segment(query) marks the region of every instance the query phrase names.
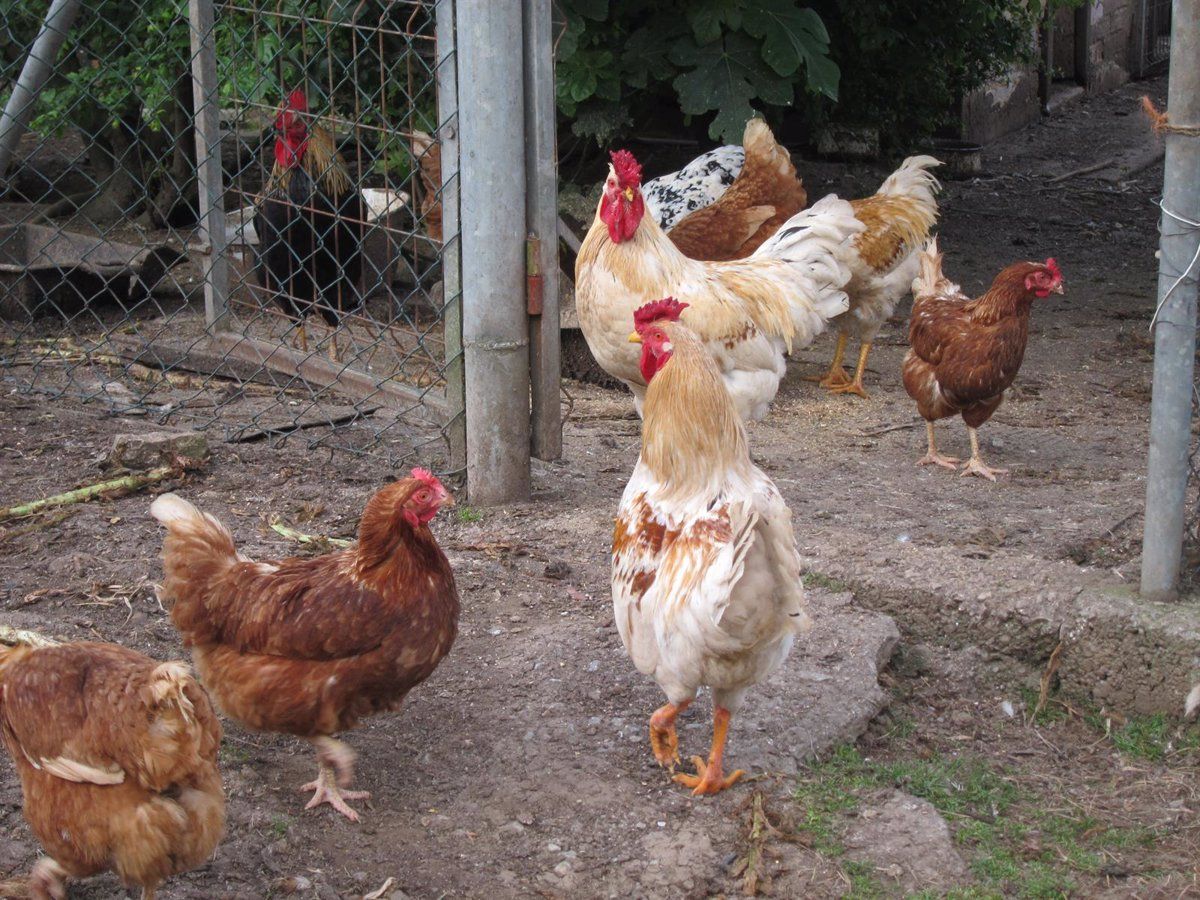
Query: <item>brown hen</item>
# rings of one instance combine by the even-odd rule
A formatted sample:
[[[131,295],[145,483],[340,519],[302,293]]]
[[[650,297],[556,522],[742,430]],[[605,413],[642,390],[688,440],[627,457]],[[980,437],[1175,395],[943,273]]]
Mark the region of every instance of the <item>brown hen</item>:
[[[161,594],[171,605],[171,617],[192,650],[200,676],[224,712],[249,728],[292,734],[309,739],[318,750],[318,778],[302,789],[315,791],[307,808],[326,803],[353,821],[359,816],[344,802],[367,794],[341,791],[352,780],[354,753],[330,735],[355,726],[361,717],[397,708],[408,692],[427,678],[449,651],[456,635],[459,601],[452,572],[428,525],[441,506],[454,505],[451,497],[431,473],[415,468],[411,477],[385,487],[370,499],[361,519],[358,546],[317,557],[255,563],[238,554],[229,531],[214,518],[171,493],[154,501],[150,511],[168,530],[163,549],[165,576]]]
[[[968,297],[943,275],[941,257],[935,239],[920,256],[920,274],[913,282],[914,303],[910,325],[910,346],[903,363],[903,383],[927,423],[928,453],[917,462],[918,466],[933,464],[952,469],[959,460],[937,453],[933,421],[960,413],[969,431],[972,455],[961,473],[993,480],[1008,470],[986,467],[980,455],[977,429],[994,414],[1021,366],[1027,342],[1030,310],[1035,299],[1063,293],[1062,273],[1052,258],[1043,263],[1021,262],[1008,266],[997,275],[988,291],[976,300]]]
[[[112,870],[127,887],[140,886],[148,899],[165,879],[199,865],[211,856],[224,829],[225,805],[217,759],[222,730],[208,697],[181,662],[161,663],[117,645],[87,642],[55,644],[24,632],[0,629],[0,660],[0,732],[21,781],[25,816],[46,854],[35,864],[28,887],[34,900],[65,900],[65,878],[80,878]]]
[[[745,162],[738,176],[726,191],[710,205],[689,214],[668,231],[667,235],[679,250],[691,259],[712,261],[734,260],[748,257],[794,215],[806,206],[807,194],[786,149],[777,143],[769,127],[760,119],[751,119],[746,126],[744,137]]]

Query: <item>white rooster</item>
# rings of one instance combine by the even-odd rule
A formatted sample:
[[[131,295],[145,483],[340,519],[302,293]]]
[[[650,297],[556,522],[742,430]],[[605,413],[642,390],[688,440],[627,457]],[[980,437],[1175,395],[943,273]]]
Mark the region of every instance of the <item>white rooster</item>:
[[[576,265],[576,306],[580,325],[593,357],[606,372],[631,387],[639,413],[646,388],[637,352],[626,340],[631,315],[638,308],[670,294],[690,307],[682,320],[697,334],[716,361],[741,418],[751,420],[764,417],[786,371],[785,354],[809,344],[833,318],[850,308],[844,287],[851,278],[852,239],[864,228],[849,203],[831,195],[791,218],[748,258],[721,262],[694,261],[681,253],[647,212],[641,190],[641,168],[629,151],[616,151],[593,224],[579,252]]]
[[[797,635],[809,627],[790,512],[772,481],[751,462],[745,428],[710,352],[693,332],[678,321],[681,305],[669,299],[638,311],[638,330],[627,339],[641,344],[642,369],[648,382],[641,454],[622,499],[614,533],[612,583],[615,623],[637,670],[654,678],[669,700],[650,717],[650,744],[659,763],[673,769],[679,758],[675,719],[706,684],[713,692],[713,741],[708,759],[692,757],[698,774],[676,774],[673,779],[700,794],[718,793],[736,782],[744,772],[723,773],[723,754],[731,716],[738,710],[748,689],[774,672],[785,660]]]

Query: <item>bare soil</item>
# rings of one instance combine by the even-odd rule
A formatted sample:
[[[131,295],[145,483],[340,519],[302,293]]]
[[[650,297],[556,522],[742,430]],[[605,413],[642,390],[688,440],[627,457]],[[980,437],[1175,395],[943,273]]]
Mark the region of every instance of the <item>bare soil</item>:
[[[1012,666],[974,651],[903,646],[897,666],[876,679],[895,642],[891,624],[819,574],[839,530],[874,535],[880,544],[960,547],[963,579],[974,578],[973,562],[998,552],[1079,569],[1080,577],[1136,580],[1148,412],[1159,165],[1121,176],[1151,141],[1134,108],[1141,89],[1161,98],[1165,85],[1155,82],[1090,99],[989,148],[984,178],[946,182],[941,231],[949,275],[974,293],[1014,259],[1057,256],[1069,289],[1035,308],[1026,362],[1009,399],[983,431],[987,460],[1012,471],[995,485],[911,466],[923,451],[924,433],[899,381],[907,308],[884,331],[871,358],[868,401],[828,396],[804,379],[827,364],[832,340],[800,352],[769,418],[751,429],[753,451],[791,503],[802,548],[814,561],[809,590],[819,627],[782,677],[751,698],[731,737],[730,762],[748,764],[754,779],[713,800],[693,800],[654,765],[645,740],[645,718],[661,702],[656,688],[631,669],[611,621],[608,595],[610,519],[638,452],[638,422],[624,393],[570,382],[564,459],[535,466],[532,502],[444,517],[435,528],[454,565],[464,603],[462,633],[452,654],[398,714],[374,718],[346,739],[360,753],[356,786],[374,793],[358,826],[324,809],[305,813],[295,787],[312,777],[312,752],[299,741],[227,727],[222,757],[230,809],[229,834],[211,863],[164,886],[163,898],[359,897],[394,877],[394,897],[699,897],[738,894],[748,869],[760,874],[759,891],[779,897],[893,896],[902,889],[841,855],[839,837],[895,790],[932,793],[912,780],[883,785],[882,764],[970,763],[1017,787],[1000,808],[940,806],[973,880],[958,896],[1182,896],[1198,890],[1200,807],[1195,733],[1166,724],[1157,751],[1116,739],[1126,723],[1062,697],[1036,724],[1030,714],[1037,677],[1015,680]],[[5,620],[67,638],[118,641],[161,659],[182,656],[181,642],[154,597],[160,539],[145,492],[0,525],[0,590]],[[266,527],[272,516],[307,533],[351,538],[366,497],[396,472],[386,452],[361,456],[311,451],[306,439],[227,445],[215,429],[210,465],[171,486],[224,519],[250,556],[280,556],[301,550]],[[0,372],[0,506],[44,496],[102,477],[98,463],[116,434],[160,428],[153,420],[22,392],[21,369]],[[0,764],[0,879],[26,873],[39,853],[20,815],[20,792],[6,757]],[[805,163],[799,163],[811,196],[869,194],[885,168]],[[846,774],[804,760],[856,739],[889,700],[890,707],[857,743],[851,801],[829,813],[813,789]],[[687,753],[707,749],[707,708],[689,714],[680,733]],[[72,888],[74,898],[118,895],[117,881],[106,876]],[[945,451],[966,450],[961,424],[938,427]],[[1068,844],[1041,814],[1048,809],[1079,825]],[[1114,168],[1053,183],[1056,175],[1112,157]],[[1105,842],[1106,833],[1150,837]]]

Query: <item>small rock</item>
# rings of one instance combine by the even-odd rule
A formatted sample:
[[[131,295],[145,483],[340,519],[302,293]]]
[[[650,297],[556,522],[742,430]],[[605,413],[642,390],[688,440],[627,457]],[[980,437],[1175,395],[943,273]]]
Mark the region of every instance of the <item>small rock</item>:
[[[521,822],[513,820],[507,823],[499,828],[497,832],[498,837],[503,840],[511,840],[521,836],[525,831],[525,827]]]
[[[564,562],[556,560],[550,562],[545,566],[544,573],[545,578],[560,580],[565,578],[571,574],[572,570],[570,566]]]
[[[865,809],[846,838],[847,858],[873,863],[878,874],[892,880],[904,894],[929,890],[939,892],[973,883],[972,876],[955,847],[946,823],[931,804],[922,799],[897,791],[875,808],[877,815],[870,817]]]
[[[142,471],[165,465],[173,465],[180,459],[193,464],[203,462],[209,455],[208,443],[204,435],[198,432],[160,431],[140,434],[122,434],[115,437],[107,461],[110,466],[137,471]]]
[[[564,860],[555,866],[553,870],[555,874],[561,877],[566,877],[571,871],[572,867],[570,861]]]

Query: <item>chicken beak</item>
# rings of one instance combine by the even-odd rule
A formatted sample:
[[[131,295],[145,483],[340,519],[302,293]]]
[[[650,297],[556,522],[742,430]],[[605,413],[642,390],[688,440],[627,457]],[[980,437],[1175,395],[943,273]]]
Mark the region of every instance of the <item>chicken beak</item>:
[[[457,505],[454,496],[448,492],[446,492],[440,504],[440,508],[453,508]]]
[[[628,342],[638,344],[642,344],[642,338],[640,334],[636,331],[630,333],[628,337]]]
[[[1059,281],[1051,288],[1052,292],[1061,295],[1065,293],[1065,286],[1063,282]]]

